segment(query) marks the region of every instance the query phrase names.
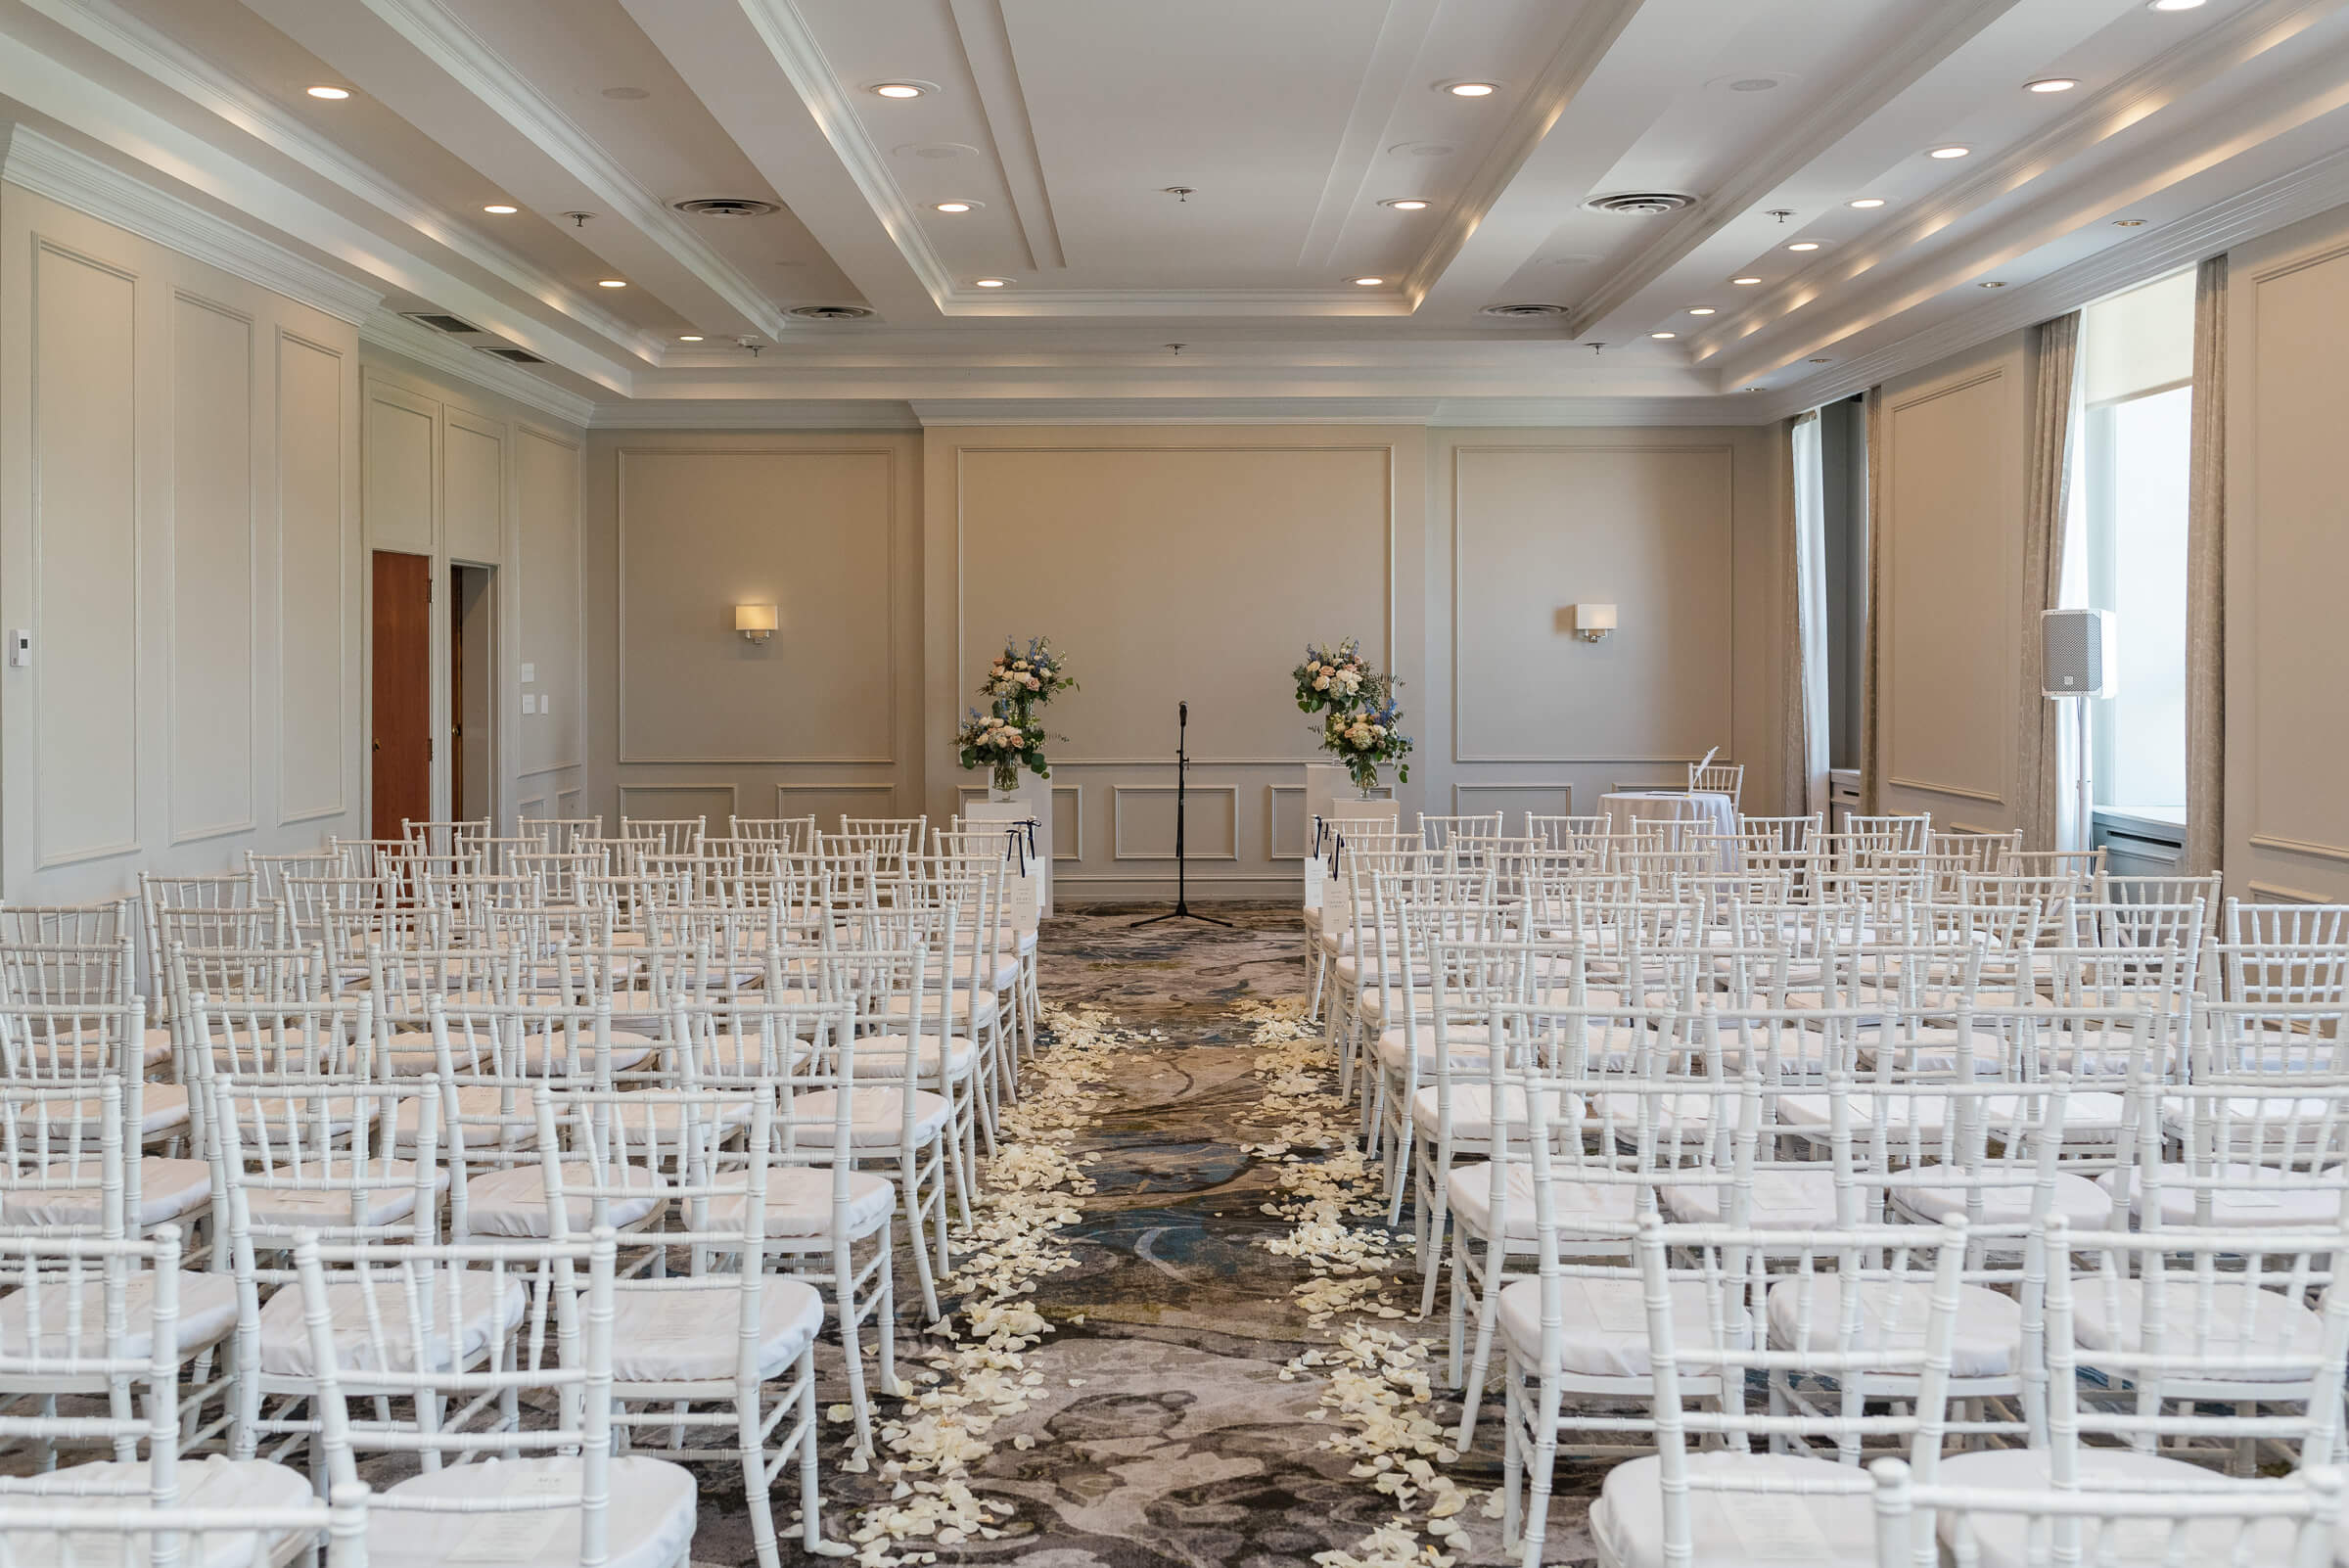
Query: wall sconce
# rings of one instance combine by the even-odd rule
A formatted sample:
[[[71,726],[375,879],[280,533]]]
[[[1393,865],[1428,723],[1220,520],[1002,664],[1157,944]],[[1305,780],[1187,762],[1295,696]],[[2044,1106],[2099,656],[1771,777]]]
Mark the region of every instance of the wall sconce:
[[[735,608],[735,627],[745,640],[754,644],[764,644],[778,627],[777,606],[771,604],[738,604]]]
[[[1617,606],[1611,603],[1579,603],[1574,606],[1577,634],[1585,641],[1595,643],[1605,638],[1618,624]]]

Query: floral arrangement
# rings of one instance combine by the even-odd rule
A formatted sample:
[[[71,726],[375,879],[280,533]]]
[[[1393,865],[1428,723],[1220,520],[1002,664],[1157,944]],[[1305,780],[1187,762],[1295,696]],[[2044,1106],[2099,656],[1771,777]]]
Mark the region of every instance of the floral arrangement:
[[[1332,649],[1326,645],[1307,645],[1307,660],[1293,670],[1298,708],[1304,713],[1350,712],[1362,705],[1386,699],[1388,682],[1373,671],[1359,652],[1358,640],[1349,636]]]
[[[1323,719],[1322,749],[1334,755],[1348,769],[1353,781],[1365,795],[1379,784],[1379,766],[1387,762],[1397,763],[1397,782],[1408,782],[1407,757],[1413,749],[1413,741],[1399,728],[1401,710],[1391,697],[1350,712],[1330,711]]]
[[[956,734],[960,764],[964,769],[990,769],[994,790],[1005,794],[1017,788],[1022,770],[1034,771],[1038,777],[1049,777],[1049,766],[1041,748],[1047,738],[1039,724],[1018,713],[1009,702],[999,702],[986,715],[973,708]]]
[[[1064,658],[1050,643],[1048,638],[1032,638],[1023,651],[1014,640],[1008,640],[1003,652],[995,657],[981,689],[985,696],[1031,707],[1047,703],[1061,691],[1077,689],[1077,682],[1066,674]]]

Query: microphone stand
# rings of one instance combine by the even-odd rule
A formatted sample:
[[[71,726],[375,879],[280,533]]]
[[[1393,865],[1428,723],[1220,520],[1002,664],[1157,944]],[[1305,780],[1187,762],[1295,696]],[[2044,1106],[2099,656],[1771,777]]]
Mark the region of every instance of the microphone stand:
[[[1187,903],[1186,807],[1187,802],[1187,702],[1178,703],[1177,807],[1175,856],[1177,863],[1177,897],[1174,907],[1171,911],[1130,923],[1136,928],[1175,919],[1189,919],[1229,928],[1232,922],[1193,911]]]

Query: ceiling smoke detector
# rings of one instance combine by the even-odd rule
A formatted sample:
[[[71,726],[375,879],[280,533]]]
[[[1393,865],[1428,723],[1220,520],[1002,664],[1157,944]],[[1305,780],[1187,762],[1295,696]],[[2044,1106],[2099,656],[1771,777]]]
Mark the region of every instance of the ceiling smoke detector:
[[[875,312],[866,306],[831,304],[811,304],[792,307],[786,313],[800,319],[819,322],[863,320],[872,316]]]
[[[1493,304],[1483,307],[1480,313],[1486,316],[1516,320],[1563,316],[1569,313],[1566,305],[1547,302],[1512,302]]]
[[[689,215],[718,217],[742,217],[769,215],[780,209],[777,204],[758,199],[718,197],[680,200],[672,204],[674,209]]]
[[[1664,192],[1620,192],[1595,197],[1583,204],[1589,210],[1629,215],[1663,215],[1694,206],[1698,198],[1683,193]]]

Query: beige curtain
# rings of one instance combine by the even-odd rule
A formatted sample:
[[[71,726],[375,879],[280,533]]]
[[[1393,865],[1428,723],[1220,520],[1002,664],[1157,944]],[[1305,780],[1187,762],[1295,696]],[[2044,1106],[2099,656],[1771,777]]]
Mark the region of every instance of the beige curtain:
[[[2066,538],[2074,407],[2074,375],[2081,315],[2075,311],[2036,327],[2037,370],[2031,412],[2032,424],[2025,521],[2021,703],[2017,752],[2018,773],[2017,820],[2031,849],[2057,848],[2060,799],[2072,782],[2060,777],[2059,705],[2043,697],[2044,654],[2040,623],[2042,611],[2059,607]],[[2077,828],[2085,839],[2087,823]]]
[[[2186,676],[2187,755],[2185,871],[2200,877],[2221,870],[2223,855],[2225,755],[2224,674],[2225,450],[2228,257],[2223,254],[2203,260],[2197,274],[2192,377],[2192,438],[2189,490]]]
[[[1806,701],[1801,594],[1801,552],[1797,459],[1793,446],[1794,418],[1780,422],[1780,451],[1785,470],[1780,501],[1783,524],[1781,588],[1782,638],[1781,721],[1778,745],[1780,765],[1779,811],[1797,814],[1807,809],[1809,736],[1809,716]]]
[[[1882,387],[1869,387],[1864,400],[1865,420],[1868,578],[1864,663],[1862,673],[1861,809],[1865,814],[1881,811],[1883,727],[1879,711],[1887,549],[1882,526],[1883,494]]]

